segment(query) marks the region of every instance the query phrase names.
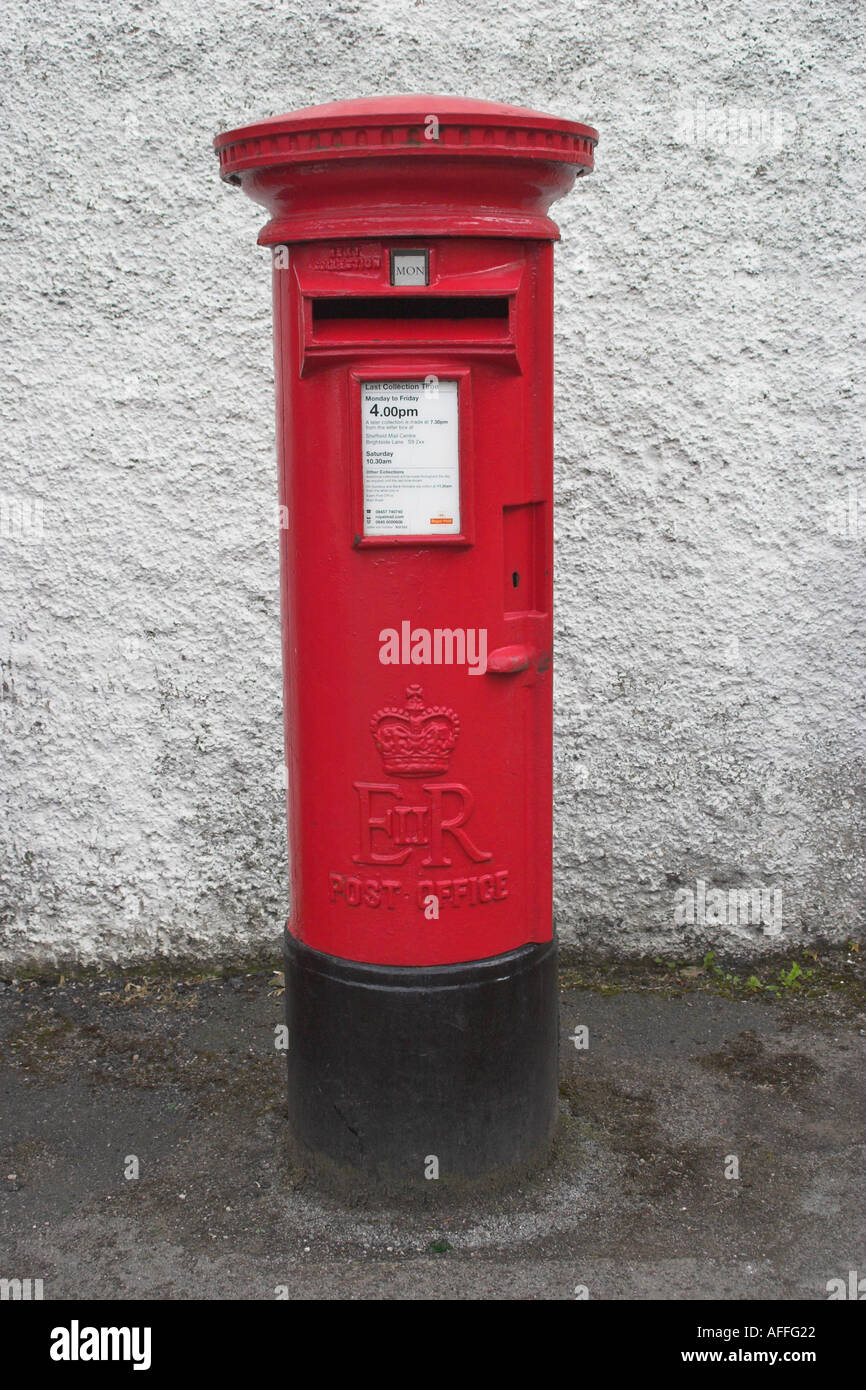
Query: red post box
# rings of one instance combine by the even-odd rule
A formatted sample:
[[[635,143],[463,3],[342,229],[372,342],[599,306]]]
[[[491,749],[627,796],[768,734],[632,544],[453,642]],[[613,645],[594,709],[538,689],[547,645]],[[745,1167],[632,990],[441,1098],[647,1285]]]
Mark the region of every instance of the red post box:
[[[593,167],[594,129],[540,113],[487,102],[424,96],[359,100],[314,107],[221,134],[215,141],[223,180],[240,186],[271,215],[258,241],[273,248],[286,729],[292,898],[285,940],[290,1125],[306,1160],[390,1178],[470,1177],[534,1161],[552,1133],[557,1097],[557,984],[551,901],[552,711],[552,242],[559,236],[547,208]]]

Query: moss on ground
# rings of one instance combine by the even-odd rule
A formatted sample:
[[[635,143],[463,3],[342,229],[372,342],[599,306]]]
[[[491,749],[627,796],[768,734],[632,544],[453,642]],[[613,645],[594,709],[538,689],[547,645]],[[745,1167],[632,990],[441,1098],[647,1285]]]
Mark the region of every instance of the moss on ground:
[[[746,962],[726,962],[710,950],[698,961],[684,957],[656,955],[635,961],[574,960],[570,952],[559,975],[562,990],[587,989],[607,997],[624,992],[646,992],[678,997],[688,993],[711,994],[731,999],[781,1003],[810,1017],[850,1018],[866,1014],[866,959],[861,955],[859,942],[849,942],[845,948],[803,949]]]

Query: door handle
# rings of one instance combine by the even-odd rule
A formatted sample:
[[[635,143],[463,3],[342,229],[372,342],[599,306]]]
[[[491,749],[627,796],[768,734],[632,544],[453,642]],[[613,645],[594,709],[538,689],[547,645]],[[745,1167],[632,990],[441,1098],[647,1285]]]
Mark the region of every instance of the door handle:
[[[532,663],[535,653],[533,649],[523,644],[514,644],[498,648],[488,654],[486,670],[492,674],[514,674],[528,669]]]

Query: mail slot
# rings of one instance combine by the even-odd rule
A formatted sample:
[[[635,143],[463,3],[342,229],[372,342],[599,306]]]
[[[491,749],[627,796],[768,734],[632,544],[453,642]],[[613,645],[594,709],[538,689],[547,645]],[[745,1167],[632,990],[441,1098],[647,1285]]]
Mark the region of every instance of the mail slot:
[[[356,101],[311,108],[223,134],[215,141],[222,177],[265,206],[271,217],[258,239],[273,250],[286,743],[292,908],[285,932],[289,1123],[299,1154],[316,1171],[421,1183],[469,1178],[530,1165],[545,1154],[557,1113],[557,952],[552,921],[552,272],[555,229],[548,206],[592,169],[596,133],[585,125],[503,105],[430,96]]]

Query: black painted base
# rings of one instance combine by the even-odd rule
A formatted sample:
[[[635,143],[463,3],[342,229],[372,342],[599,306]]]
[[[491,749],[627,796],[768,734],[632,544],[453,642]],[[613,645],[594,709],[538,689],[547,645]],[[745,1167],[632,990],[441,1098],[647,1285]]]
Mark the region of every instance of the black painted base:
[[[316,951],[296,941],[287,930],[285,937],[285,993],[288,1028],[288,1113],[293,1140],[303,1161],[330,1174],[349,1172],[375,1180],[403,1182],[477,1178],[532,1164],[543,1158],[554,1130],[558,1092],[558,992],[555,942],[527,946],[495,958],[458,965],[410,968],[352,963]]]

